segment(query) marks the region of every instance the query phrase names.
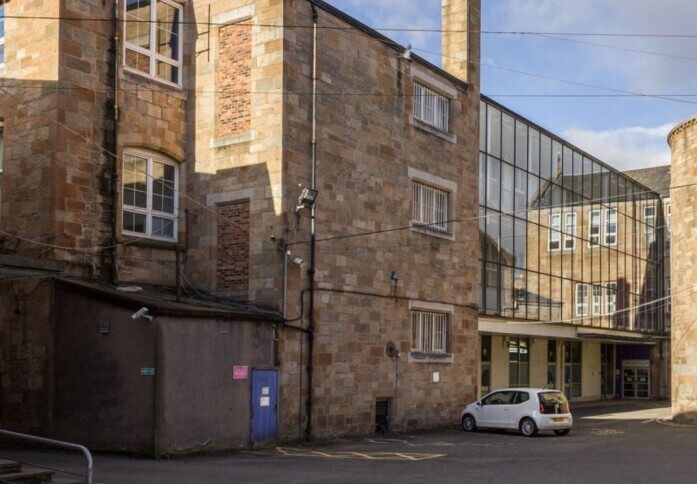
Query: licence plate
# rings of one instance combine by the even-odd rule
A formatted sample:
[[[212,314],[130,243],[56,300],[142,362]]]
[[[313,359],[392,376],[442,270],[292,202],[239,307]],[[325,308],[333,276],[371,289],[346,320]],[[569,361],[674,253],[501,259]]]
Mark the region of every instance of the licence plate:
[[[551,418],[552,422],[557,423],[562,423],[566,422],[566,418]]]

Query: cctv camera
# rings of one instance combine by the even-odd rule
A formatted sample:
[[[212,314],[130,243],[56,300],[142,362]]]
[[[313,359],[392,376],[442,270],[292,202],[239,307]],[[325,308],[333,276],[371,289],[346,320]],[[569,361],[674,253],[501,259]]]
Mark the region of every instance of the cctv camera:
[[[142,318],[149,319],[147,320],[152,321],[153,317],[149,315],[148,314],[149,310],[147,307],[143,307],[136,312],[131,315],[132,319],[136,320]]]
[[[299,257],[297,257],[292,260],[292,263],[298,266],[302,266],[304,264],[304,260]]]

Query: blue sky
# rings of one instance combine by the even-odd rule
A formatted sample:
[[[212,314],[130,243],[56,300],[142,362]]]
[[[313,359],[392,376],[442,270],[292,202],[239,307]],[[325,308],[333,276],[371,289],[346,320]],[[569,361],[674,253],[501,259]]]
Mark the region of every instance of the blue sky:
[[[538,36],[482,35],[482,92],[489,95],[534,94],[599,94],[603,91],[506,72],[485,65],[494,65],[545,76],[639,93],[660,94],[697,94],[697,39],[668,39],[625,37],[565,37],[583,43]],[[626,169],[670,163],[670,155],[665,136],[672,126],[697,112],[697,96],[686,99],[696,104],[690,104],[643,98],[535,98],[495,97],[498,101],[620,169]],[[494,0],[482,0],[482,29],[549,32],[696,33],[697,0]],[[396,28],[440,28],[440,0],[329,0],[332,4],[373,27]],[[417,32],[384,32],[390,37],[404,44],[411,43],[417,53],[440,65],[438,56],[421,53],[417,49],[440,52],[440,34]],[[666,54],[656,55],[616,49],[619,48]]]

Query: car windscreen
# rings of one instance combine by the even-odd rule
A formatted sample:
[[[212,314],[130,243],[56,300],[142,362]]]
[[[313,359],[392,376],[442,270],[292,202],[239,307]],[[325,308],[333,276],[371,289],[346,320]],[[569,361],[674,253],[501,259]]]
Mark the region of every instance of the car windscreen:
[[[540,403],[544,408],[544,413],[569,413],[569,407],[568,402],[564,394],[560,392],[542,392],[538,394]]]

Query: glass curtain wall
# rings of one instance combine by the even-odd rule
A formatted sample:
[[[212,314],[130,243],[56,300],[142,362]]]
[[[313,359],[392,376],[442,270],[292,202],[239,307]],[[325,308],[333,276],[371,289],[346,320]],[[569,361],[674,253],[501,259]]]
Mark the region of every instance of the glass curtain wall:
[[[481,313],[513,319],[538,320],[651,333],[663,333],[663,301],[650,303],[663,296],[662,279],[663,221],[662,206],[658,195],[577,148],[483,96],[480,106],[480,179]]]

